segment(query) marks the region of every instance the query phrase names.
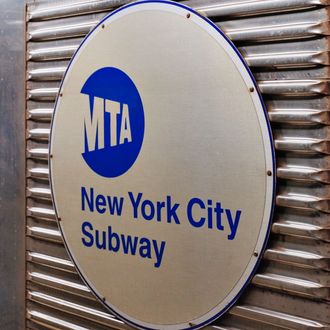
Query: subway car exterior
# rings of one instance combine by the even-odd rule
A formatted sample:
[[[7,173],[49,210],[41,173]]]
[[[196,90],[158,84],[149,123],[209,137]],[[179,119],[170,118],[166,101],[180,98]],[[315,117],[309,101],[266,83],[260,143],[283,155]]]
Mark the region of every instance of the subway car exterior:
[[[330,0],[187,0],[171,2],[179,8],[189,8],[186,18],[199,17],[220,32],[237,53],[255,85],[249,92],[261,95],[271,130],[271,143],[274,148],[276,169],[270,168],[266,175],[276,179],[271,222],[264,249],[255,253],[260,260],[238,296],[220,313],[205,323],[205,329],[216,330],[249,329],[330,329],[330,247],[330,158],[330,71],[330,24]],[[0,0],[1,49],[0,54],[0,151],[0,238],[1,244],[0,271],[0,329],[96,329],[131,329],[135,324],[110,308],[84,275],[64,239],[59,217],[53,204],[55,184],[51,178],[50,168],[56,170],[55,161],[49,147],[53,114],[59,100],[67,91],[61,87],[63,77],[68,74],[73,59],[84,47],[85,37],[104,27],[107,20],[132,4],[130,0]],[[85,204],[92,208],[90,200],[93,190],[81,190]],[[231,230],[228,241],[235,237],[233,220],[230,211],[226,209]],[[192,203],[206,209],[206,204],[195,198]],[[120,140],[130,140],[130,134],[126,131]],[[126,300],[138,301],[137,297],[127,296]],[[156,269],[162,263],[159,258],[154,264]],[[85,244],[90,237],[85,230]],[[198,223],[191,219],[191,223],[198,227]],[[172,221],[177,220],[172,211]]]

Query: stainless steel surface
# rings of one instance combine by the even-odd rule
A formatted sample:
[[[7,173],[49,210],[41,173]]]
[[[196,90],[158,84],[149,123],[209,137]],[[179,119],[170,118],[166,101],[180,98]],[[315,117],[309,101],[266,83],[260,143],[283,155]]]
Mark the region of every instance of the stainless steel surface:
[[[231,39],[236,42],[255,42],[278,41],[288,40],[307,39],[317,36],[328,36],[330,32],[329,27],[329,11],[327,7],[319,9],[313,9],[301,11],[294,14],[290,13],[274,15],[270,17],[268,16],[253,18],[246,18],[238,20],[218,22],[216,21],[217,25],[224,30]]]
[[[238,1],[226,0],[218,1],[220,0],[191,0],[184,3],[205,15],[211,17],[228,17],[251,16],[262,15],[271,13],[284,12],[316,7],[330,4],[329,0],[269,0],[265,1],[255,0],[242,0]],[[62,17],[82,15],[88,13],[102,11],[108,11],[122,5],[132,2],[131,0],[108,0],[94,1],[96,0],[82,1],[56,1],[55,6],[48,3],[35,4],[31,3],[28,14],[29,21],[52,19]]]
[[[25,42],[24,38],[25,28],[25,5],[23,0],[2,0],[0,4],[0,38],[1,42],[0,63],[0,186],[0,321],[0,329],[9,330],[24,329],[25,323],[25,187],[25,115],[24,111],[25,105]]]
[[[237,306],[232,309],[232,314],[236,316],[243,317],[253,320],[259,318],[264,320],[265,324],[273,325],[280,328],[295,329],[299,330],[316,329],[326,329],[321,323],[298,317],[297,317],[283,313],[277,313],[273,311],[258,307],[250,306],[246,305],[244,306]]]
[[[278,183],[277,205],[270,239],[263,260],[255,276],[236,305],[222,318],[207,328],[212,330],[229,329],[330,329],[330,284],[329,280],[330,204],[330,177],[329,84],[330,78],[329,63],[329,0],[323,0],[243,0],[195,0],[182,2],[192,6],[211,18],[231,37],[252,69],[265,99],[275,139]],[[36,0],[28,3],[27,48],[27,178],[27,227],[28,297],[27,326],[33,329],[129,329],[125,325],[106,312],[80,280],[64,248],[61,236],[56,223],[49,192],[47,153],[50,120],[60,81],[68,61],[86,33],[108,12],[127,1]]]
[[[289,14],[273,15],[271,20],[267,17],[246,18],[238,20],[220,21],[214,21],[233,41],[240,42],[260,42],[280,40],[301,39],[308,39],[317,36],[326,36],[330,35],[329,18],[329,11],[325,8],[309,10],[301,12],[297,12],[295,15]],[[31,41],[42,41],[80,37],[88,33],[92,27],[96,25],[105,14],[90,14],[82,16],[63,18],[47,22],[47,27],[44,27],[44,23],[36,22],[30,22],[26,37]]]
[[[282,12],[288,12],[302,9],[315,7],[321,5],[326,5],[330,4],[330,1],[314,0],[270,0],[266,1],[254,0],[245,0],[237,1],[225,0],[220,2],[215,0],[211,1],[192,0],[187,2],[187,5],[191,6],[203,14],[209,17],[231,17],[254,16]]]

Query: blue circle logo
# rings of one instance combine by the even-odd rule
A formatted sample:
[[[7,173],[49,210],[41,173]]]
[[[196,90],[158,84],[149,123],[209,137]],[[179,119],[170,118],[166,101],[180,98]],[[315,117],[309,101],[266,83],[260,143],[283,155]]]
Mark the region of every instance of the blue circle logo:
[[[92,170],[103,177],[113,178],[122,175],[130,169],[138,157],[143,141],[145,123],[143,105],[138,90],[128,75],[119,69],[111,67],[104,67],[94,72],[87,80],[81,90],[81,93],[87,95],[86,101],[89,105],[85,107],[84,118],[84,151],[82,155],[85,161]]]

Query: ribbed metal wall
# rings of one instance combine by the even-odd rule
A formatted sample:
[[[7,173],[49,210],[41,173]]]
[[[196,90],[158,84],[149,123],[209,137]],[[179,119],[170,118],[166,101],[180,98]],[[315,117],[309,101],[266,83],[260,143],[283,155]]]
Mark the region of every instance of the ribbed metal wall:
[[[277,204],[271,236],[263,261],[247,290],[228,314],[207,329],[330,329],[330,251],[330,51],[329,0],[238,0],[182,1],[209,17],[221,27],[239,48],[255,75],[266,102],[273,130],[277,155],[278,194],[276,200]],[[124,0],[78,1],[66,0],[46,1],[37,0],[28,2],[27,16],[27,164],[27,327],[31,329],[128,329],[126,325],[107,313],[95,299],[80,279],[64,248],[61,236],[56,223],[50,195],[47,158],[50,121],[59,84],[71,56],[88,31],[105,15],[116,7],[128,2]]]

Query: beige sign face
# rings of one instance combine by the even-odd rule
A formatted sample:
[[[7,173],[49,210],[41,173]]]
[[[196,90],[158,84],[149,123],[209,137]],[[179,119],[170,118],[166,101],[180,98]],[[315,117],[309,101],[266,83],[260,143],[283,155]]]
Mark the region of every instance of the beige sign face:
[[[274,185],[274,165],[272,145],[268,122],[253,79],[234,47],[214,25],[191,10],[176,3],[153,1],[130,4],[105,18],[87,37],[73,58],[62,84],[52,124],[50,156],[51,182],[53,199],[61,230],[68,250],[81,275],[92,290],[112,312],[131,325],[145,329],[182,329],[202,327],[224,313],[234,302],[253,274],[267,237],[273,203]]]

